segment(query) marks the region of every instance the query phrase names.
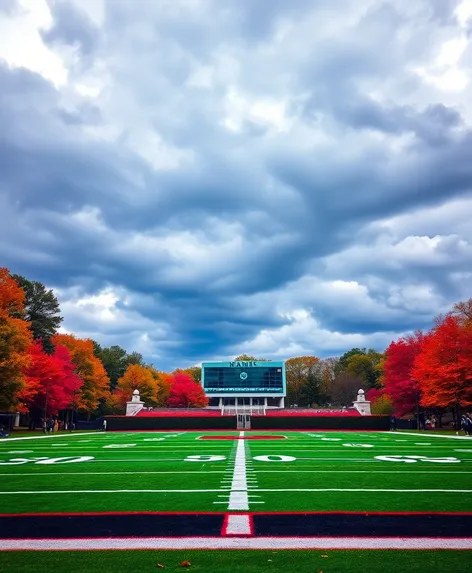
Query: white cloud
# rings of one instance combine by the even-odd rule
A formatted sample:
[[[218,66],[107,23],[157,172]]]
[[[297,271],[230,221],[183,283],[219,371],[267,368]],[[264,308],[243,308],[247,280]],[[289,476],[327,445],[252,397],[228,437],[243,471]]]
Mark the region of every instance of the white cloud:
[[[18,0],[21,10],[15,17],[11,18],[0,15],[0,58],[4,59],[12,66],[21,66],[38,73],[58,86],[64,85],[67,81],[68,73],[59,56],[45,46],[39,34],[40,29],[45,28],[51,25],[52,19],[46,0]]]

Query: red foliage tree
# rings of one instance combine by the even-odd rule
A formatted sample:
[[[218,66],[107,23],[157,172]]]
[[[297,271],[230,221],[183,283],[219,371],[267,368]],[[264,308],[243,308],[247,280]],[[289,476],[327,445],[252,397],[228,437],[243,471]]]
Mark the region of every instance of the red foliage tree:
[[[420,331],[412,335],[398,340],[390,344],[386,351],[386,359],[384,363],[384,375],[383,379],[385,391],[391,398],[393,403],[396,415],[401,416],[417,409],[420,398],[420,387],[416,378],[412,373],[416,357],[420,353],[425,336]]]
[[[208,404],[208,400],[202,388],[189,374],[182,372],[177,372],[171,376],[170,396],[166,404],[170,407],[206,407]]]
[[[90,415],[98,406],[101,400],[105,400],[109,398],[110,394],[109,387],[109,379],[102,363],[94,354],[94,350],[93,341],[89,339],[81,339],[69,334],[56,334],[52,340],[54,344],[66,347],[69,351],[77,373],[83,381],[82,385],[75,401],[75,407],[80,410],[86,412]]]
[[[74,365],[71,360],[71,356],[67,348],[60,346],[56,347],[53,355],[46,354],[40,342],[35,340],[29,350],[30,364],[26,371],[26,384],[19,394],[19,399],[25,406],[30,407],[34,406],[46,411],[46,415],[51,414],[57,414],[59,410],[69,407],[75,393],[79,390],[83,383],[80,377],[76,374]]]
[[[426,406],[443,407],[455,407],[457,411],[461,407],[472,405],[472,328],[462,323],[459,317],[453,316],[447,316],[424,338],[420,354],[416,357],[412,375],[420,384],[422,395],[421,403]]]

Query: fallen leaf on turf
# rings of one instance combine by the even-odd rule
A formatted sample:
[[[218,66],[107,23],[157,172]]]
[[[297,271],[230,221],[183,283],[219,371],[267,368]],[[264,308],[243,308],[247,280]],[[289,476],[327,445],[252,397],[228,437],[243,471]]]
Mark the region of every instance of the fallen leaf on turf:
[[[158,563],[157,566],[159,568],[165,568],[165,566],[163,565]]]
[[[328,558],[328,555],[321,555],[322,558]]]
[[[190,567],[191,565],[192,564],[188,561],[184,561],[181,563],[181,567]]]

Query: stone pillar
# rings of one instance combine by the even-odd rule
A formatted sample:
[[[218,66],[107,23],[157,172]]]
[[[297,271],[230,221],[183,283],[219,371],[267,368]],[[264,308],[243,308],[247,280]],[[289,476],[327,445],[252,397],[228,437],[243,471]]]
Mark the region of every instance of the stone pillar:
[[[283,396],[280,400],[280,408],[284,408],[285,407],[284,404],[284,398]]]
[[[357,400],[353,402],[354,408],[363,416],[367,415],[371,415],[370,401],[366,401],[364,390],[360,389],[357,396]]]
[[[140,400],[140,395],[137,389],[133,391],[132,399],[126,403],[126,416],[132,416],[136,415],[139,411],[143,409],[144,405],[144,402]]]
[[[17,428],[18,426],[19,428],[20,420],[20,413],[16,411],[13,423],[13,427]]]

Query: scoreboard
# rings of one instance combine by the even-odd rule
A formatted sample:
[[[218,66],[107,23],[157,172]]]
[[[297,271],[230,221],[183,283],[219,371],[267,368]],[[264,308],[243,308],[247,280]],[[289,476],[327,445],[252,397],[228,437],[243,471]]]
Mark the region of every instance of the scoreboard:
[[[262,395],[285,396],[286,382],[285,377],[285,362],[237,361],[232,362],[202,362],[202,385],[205,392],[208,396],[215,395],[225,396],[238,395]]]

